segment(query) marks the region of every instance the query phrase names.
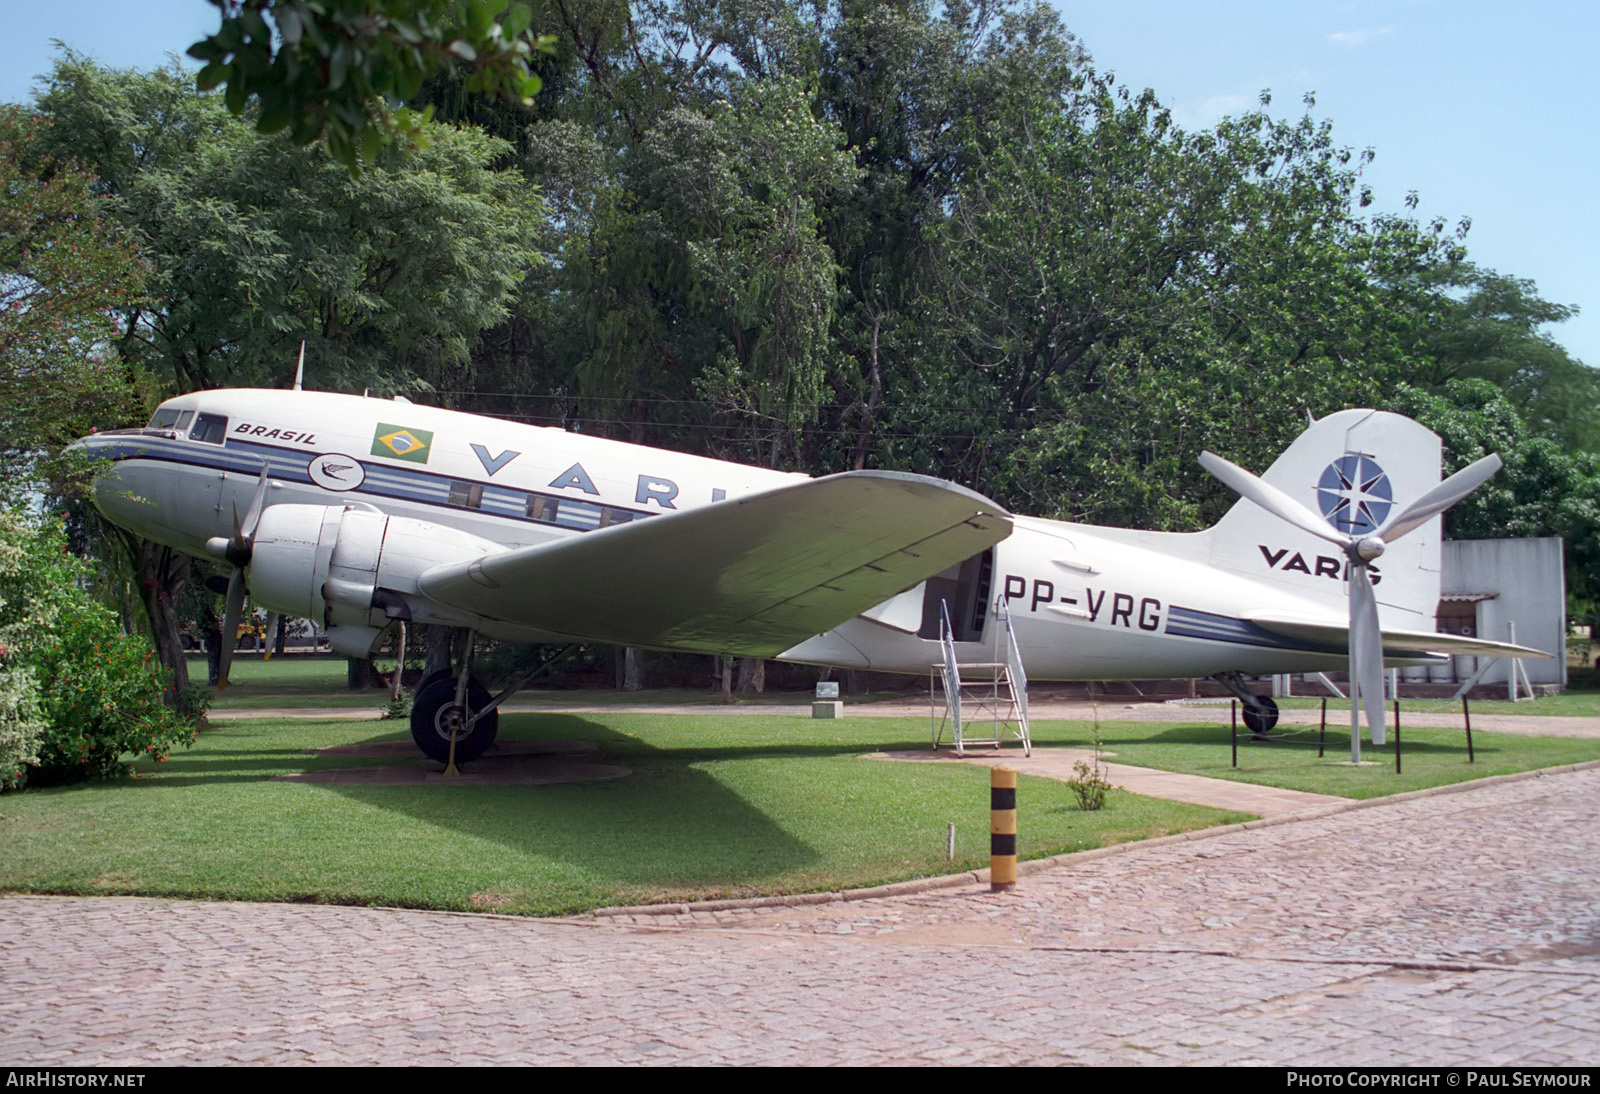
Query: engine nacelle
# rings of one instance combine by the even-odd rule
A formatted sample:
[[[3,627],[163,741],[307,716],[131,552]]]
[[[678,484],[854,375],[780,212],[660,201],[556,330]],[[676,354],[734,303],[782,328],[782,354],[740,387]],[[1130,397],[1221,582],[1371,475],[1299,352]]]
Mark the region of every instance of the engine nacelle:
[[[286,504],[265,508],[256,527],[248,584],[256,601],[284,614],[322,620],[333,649],[348,656],[367,657],[393,618],[409,618],[409,602],[418,596],[418,576],[441,563],[468,561],[505,550],[500,545],[452,528],[410,518],[389,516],[365,506],[325,506]]]

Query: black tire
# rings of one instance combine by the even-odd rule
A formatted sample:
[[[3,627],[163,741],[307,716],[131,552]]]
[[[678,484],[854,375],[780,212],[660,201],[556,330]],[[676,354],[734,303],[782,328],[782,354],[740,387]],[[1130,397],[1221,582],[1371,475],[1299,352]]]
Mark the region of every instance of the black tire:
[[[1262,709],[1249,705],[1243,705],[1243,719],[1247,728],[1256,736],[1265,736],[1277,725],[1279,717],[1278,707],[1273,698],[1269,696],[1256,696],[1257,701],[1266,709]]]
[[[441,763],[449,763],[451,734],[462,720],[455,703],[456,681],[447,674],[435,674],[420,683],[414,698],[411,716],[411,726],[414,742],[429,758]],[[470,762],[480,757],[494,741],[498,727],[498,711],[494,710],[481,717],[468,733],[456,738],[454,759],[458,764]],[[476,711],[487,705],[490,697],[485,689],[475,678],[468,683],[467,703],[469,710]]]
[[[417,682],[413,690],[413,697],[420,696],[423,690],[440,679],[448,679],[452,681],[452,687],[455,678],[453,673],[448,670],[437,670],[424,676]]]

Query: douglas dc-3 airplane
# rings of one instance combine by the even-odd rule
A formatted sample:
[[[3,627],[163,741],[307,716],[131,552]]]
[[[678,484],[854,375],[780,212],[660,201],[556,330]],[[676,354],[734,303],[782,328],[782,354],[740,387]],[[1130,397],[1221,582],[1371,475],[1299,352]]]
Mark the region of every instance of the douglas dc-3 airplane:
[[[1243,497],[1213,528],[1190,535],[1107,528],[1014,516],[980,494],[952,483],[900,472],[862,471],[811,478],[385,399],[303,391],[209,390],[167,400],[145,428],[98,433],[75,446],[108,462],[95,480],[94,503],[111,522],[181,551],[231,562],[225,634],[237,623],[246,593],[270,611],[322,621],[335,651],[366,658],[398,618],[516,642],[596,642],[921,674],[942,660],[939,624],[946,612],[960,661],[993,661],[1007,614],[1028,677],[1050,681],[1217,677],[1245,701],[1248,725],[1261,731],[1277,720],[1272,702],[1247,693],[1241,676],[1351,668],[1375,743],[1383,740],[1381,673],[1385,662],[1420,665],[1448,653],[1543,656],[1537,651],[1432,632],[1439,593],[1439,514],[1497,470],[1492,455],[1440,484],[1440,440],[1412,420],[1372,410],[1346,410],[1313,423],[1260,479],[1207,452],[1201,462]],[[411,730],[421,750],[440,761],[476,759],[494,740],[500,701],[470,676],[471,637],[458,666],[418,685]]]

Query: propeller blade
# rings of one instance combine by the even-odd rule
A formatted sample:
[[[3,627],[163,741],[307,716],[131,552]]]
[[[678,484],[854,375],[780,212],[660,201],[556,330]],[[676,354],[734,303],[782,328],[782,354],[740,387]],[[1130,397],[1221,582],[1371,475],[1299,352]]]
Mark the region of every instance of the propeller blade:
[[[228,685],[234,649],[237,642],[239,624],[242,614],[246,592],[244,570],[236,565],[230,574],[225,606],[219,662],[218,685],[219,690],[225,690]]]
[[[1351,537],[1337,530],[1296,500],[1247,471],[1211,452],[1205,451],[1199,457],[1200,465],[1230,489],[1283,520],[1312,535],[1346,549],[1351,542]]]
[[[1363,564],[1350,567],[1350,675],[1353,705],[1359,700],[1365,710],[1367,723],[1373,744],[1381,745],[1385,742],[1386,728],[1383,701],[1383,657],[1381,629],[1375,596],[1371,584],[1368,567]]]
[[[265,628],[266,643],[263,658],[263,662],[269,661],[275,649],[282,620],[280,614],[276,612],[269,612]]]
[[[238,522],[238,518],[236,513],[236,529],[246,542],[246,546],[253,545],[253,537],[263,509],[265,496],[268,488],[268,480],[270,469],[270,461],[266,461],[263,466],[254,494],[244,516],[242,526]]]
[[[1491,454],[1462,469],[1406,506],[1380,529],[1377,535],[1386,542],[1391,542],[1422,525],[1470,494],[1496,473],[1502,466],[1501,458],[1496,454]]]

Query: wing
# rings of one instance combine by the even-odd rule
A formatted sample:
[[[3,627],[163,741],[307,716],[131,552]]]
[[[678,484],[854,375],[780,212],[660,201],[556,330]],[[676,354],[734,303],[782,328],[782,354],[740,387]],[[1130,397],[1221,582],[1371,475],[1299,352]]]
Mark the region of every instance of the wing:
[[[1551,654],[1532,648],[1480,639],[1440,633],[1383,628],[1382,645],[1386,656],[1401,656],[1409,654],[1466,655],[1497,657],[1548,658]],[[1348,643],[1348,625],[1345,621],[1319,620],[1268,612],[1251,614],[1246,619],[1269,631],[1295,640],[1323,645],[1345,647]]]
[[[1006,538],[1012,527],[1010,514],[985,497],[952,483],[898,472],[848,472],[688,511],[663,515],[544,544],[434,568],[421,576],[421,590],[429,599],[491,619],[533,626],[582,640],[715,653],[768,657],[839,624]]]

